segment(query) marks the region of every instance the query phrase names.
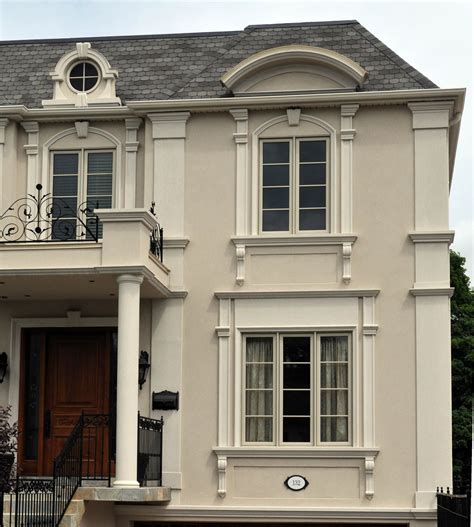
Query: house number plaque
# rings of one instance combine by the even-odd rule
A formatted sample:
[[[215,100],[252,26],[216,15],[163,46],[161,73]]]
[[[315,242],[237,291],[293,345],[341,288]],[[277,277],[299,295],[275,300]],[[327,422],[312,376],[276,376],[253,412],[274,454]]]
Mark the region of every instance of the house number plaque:
[[[303,476],[299,475],[292,475],[287,478],[284,483],[290,490],[295,491],[300,491],[305,489],[309,484],[309,482]]]

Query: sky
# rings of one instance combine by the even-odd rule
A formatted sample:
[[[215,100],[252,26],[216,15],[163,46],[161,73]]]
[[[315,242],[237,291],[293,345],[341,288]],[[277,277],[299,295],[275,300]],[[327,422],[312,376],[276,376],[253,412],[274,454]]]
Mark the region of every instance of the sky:
[[[450,228],[457,230],[453,248],[467,258],[467,267],[472,281],[474,274],[473,234],[473,139],[472,133],[473,111],[472,99],[473,77],[472,61],[473,57],[473,9],[470,1],[393,1],[375,0],[367,2],[333,0],[329,2],[316,0],[308,1],[225,1],[138,0],[132,1],[100,0],[0,0],[0,40],[147,34],[240,30],[249,25],[255,24],[356,19],[410,64],[442,88],[468,88],[450,198]]]

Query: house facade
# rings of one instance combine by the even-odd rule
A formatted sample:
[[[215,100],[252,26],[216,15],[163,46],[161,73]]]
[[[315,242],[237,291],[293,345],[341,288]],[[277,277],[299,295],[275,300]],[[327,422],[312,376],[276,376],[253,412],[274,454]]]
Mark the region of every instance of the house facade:
[[[0,389],[0,404],[10,404],[20,429],[18,459],[24,479],[57,479],[58,460],[72,455],[70,445],[80,419],[84,434],[92,415],[105,417],[81,443],[80,471],[93,469],[110,480],[89,488],[85,477],[73,501],[82,504],[76,525],[123,526],[213,524],[335,523],[436,525],[435,488],[451,486],[450,315],[448,199],[465,90],[439,88],[396,55],[356,21],[254,26],[235,32],[0,43],[0,352],[7,354],[8,368]],[[145,430],[149,431],[158,471],[140,488],[150,463],[150,450],[141,450]]]

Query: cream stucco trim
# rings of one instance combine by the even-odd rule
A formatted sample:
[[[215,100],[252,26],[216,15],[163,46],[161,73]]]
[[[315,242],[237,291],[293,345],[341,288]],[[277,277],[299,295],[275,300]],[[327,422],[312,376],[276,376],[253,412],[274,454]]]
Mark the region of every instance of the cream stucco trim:
[[[213,450],[217,457],[218,483],[218,495],[223,499],[227,494],[227,467],[229,458],[252,458],[256,459],[267,458],[294,459],[364,459],[365,481],[365,494],[366,498],[371,499],[374,494],[374,461],[379,452],[379,448],[365,449],[367,448],[349,447],[339,448],[329,447],[325,448],[321,447],[308,447],[304,448],[286,447],[214,447]]]
[[[437,231],[433,232],[413,232],[408,234],[413,243],[448,243],[449,245],[454,241],[455,231]]]
[[[236,210],[235,231],[237,235],[243,235],[248,233],[248,155],[248,110],[244,109],[229,110],[236,123],[236,130],[233,135],[236,146]]]
[[[136,205],[136,184],[137,162],[137,154],[139,146],[138,135],[138,131],[141,125],[142,120],[138,118],[127,118],[125,121],[126,132],[125,155],[124,193],[123,206],[126,208],[134,208]]]
[[[6,118],[0,118],[0,213],[3,213],[3,207],[2,198],[4,195],[4,157],[5,135],[6,128],[10,120]]]
[[[342,269],[343,269],[342,279],[345,284],[349,284],[351,280],[351,263],[352,247],[358,236],[354,234],[324,234],[311,236],[299,235],[287,235],[281,236],[260,234],[252,236],[236,236],[231,238],[236,250],[236,283],[240,286],[244,284],[245,280],[245,271],[246,249],[249,247],[289,247],[312,246],[341,246]]]
[[[306,62],[324,65],[346,74],[354,80],[356,84],[362,84],[368,75],[366,71],[358,64],[347,57],[336,52],[327,49],[303,45],[289,45],[269,49],[256,53],[248,57],[232,68],[221,77],[221,83],[231,90],[244,79],[255,74],[263,68],[280,64],[302,62]]]
[[[37,121],[26,121],[21,123],[28,136],[28,143],[24,145],[24,149],[27,155],[27,163],[26,186],[27,194],[34,195],[36,194],[36,184],[39,182],[38,179],[39,162],[38,155],[39,151],[38,147],[39,139],[39,126]]]
[[[254,290],[244,291],[240,290],[230,291],[216,291],[215,295],[218,299],[241,298],[248,298],[246,299],[257,298],[261,299],[268,298],[320,298],[343,297],[376,297],[380,291],[379,289],[339,289],[325,290],[321,289],[315,290],[290,290],[269,291],[267,290]]]
[[[441,287],[437,288],[433,287],[421,287],[417,288],[411,288],[410,291],[411,294],[416,297],[419,296],[445,296],[452,297],[454,292],[454,288],[450,287]]]
[[[352,232],[353,209],[352,196],[352,170],[353,172],[352,159],[353,142],[356,132],[353,123],[353,118],[359,109],[359,105],[354,104],[350,105],[341,105],[341,129],[340,134],[341,142],[340,153],[341,151],[340,170],[340,194],[339,196],[337,185],[334,191],[334,199],[340,199],[340,224],[337,224],[335,229],[338,233],[340,228],[342,232]]]

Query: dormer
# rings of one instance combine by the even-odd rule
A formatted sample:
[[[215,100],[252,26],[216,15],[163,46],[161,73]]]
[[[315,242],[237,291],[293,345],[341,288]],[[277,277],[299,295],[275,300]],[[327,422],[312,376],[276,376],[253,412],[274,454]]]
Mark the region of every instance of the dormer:
[[[76,49],[62,56],[55,68],[50,74],[53,84],[53,99],[41,101],[44,106],[79,107],[102,106],[114,106],[121,105],[121,101],[116,95],[116,89],[115,85],[118,74],[117,70],[112,69],[107,59],[99,52],[91,47],[91,43],[76,43]]]
[[[368,74],[361,66],[347,57],[336,52],[327,49],[303,45],[290,45],[265,50],[249,57],[238,64],[221,77],[221,83],[237,96],[273,94],[308,93],[326,91],[358,91],[367,78]]]

